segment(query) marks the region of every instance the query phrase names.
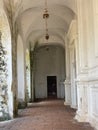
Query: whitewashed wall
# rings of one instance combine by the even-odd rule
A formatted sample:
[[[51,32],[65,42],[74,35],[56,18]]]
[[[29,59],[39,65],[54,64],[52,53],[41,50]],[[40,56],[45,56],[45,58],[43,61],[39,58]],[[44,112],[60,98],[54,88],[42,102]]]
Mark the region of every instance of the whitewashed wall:
[[[63,48],[56,46],[49,46],[45,47],[41,47],[36,51],[35,64],[35,97],[38,98],[47,98],[47,76],[57,76],[57,97],[60,98],[64,98],[65,94],[64,93],[64,84],[63,84],[65,77],[65,72],[64,55],[65,53]]]
[[[89,71],[89,95],[88,100],[89,98],[89,105],[88,103],[89,109],[89,120],[92,125],[98,130],[98,27],[97,29],[98,23],[98,0],[93,0],[91,4],[91,8],[92,14],[90,11],[90,15],[91,13],[93,20],[92,18],[92,22],[90,26],[92,26],[93,30],[92,29],[93,35],[93,40],[91,44],[90,45],[92,51],[90,51],[89,56],[89,64],[91,65]]]
[[[98,21],[98,1],[96,0],[87,0],[85,1],[81,0],[77,0],[77,4],[78,10],[77,9],[78,17],[78,32],[79,56],[79,72],[77,76],[78,95],[78,108],[76,116],[76,119],[79,121],[89,121],[91,124],[93,126],[98,130],[98,27],[97,29]]]

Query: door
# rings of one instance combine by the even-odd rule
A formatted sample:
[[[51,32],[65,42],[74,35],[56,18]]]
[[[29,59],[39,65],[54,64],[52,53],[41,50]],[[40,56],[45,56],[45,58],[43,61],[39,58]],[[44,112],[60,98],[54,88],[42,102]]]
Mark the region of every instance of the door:
[[[55,97],[56,99],[57,95],[57,77],[55,76],[47,76],[47,93],[48,97]]]

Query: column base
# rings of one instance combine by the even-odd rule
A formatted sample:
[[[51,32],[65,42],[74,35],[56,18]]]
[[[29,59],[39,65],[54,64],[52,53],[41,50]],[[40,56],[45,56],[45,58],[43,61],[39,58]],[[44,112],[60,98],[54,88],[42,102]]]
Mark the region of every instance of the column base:
[[[95,130],[98,130],[98,122],[97,118],[90,118],[89,123],[90,121],[91,126],[95,128]]]
[[[77,109],[77,106],[75,105],[71,105],[71,108],[76,109]]]
[[[6,113],[2,112],[4,113],[0,112],[0,121],[4,121],[11,120],[11,118],[9,114],[10,113]]]
[[[27,103],[25,101],[21,100],[19,100],[18,103],[18,109],[25,109],[27,107]]]
[[[64,102],[65,107],[66,106],[70,106],[70,103]]]
[[[73,118],[75,119],[79,122],[89,122],[88,118],[88,114],[86,113],[81,112],[77,111],[76,114],[77,115]]]

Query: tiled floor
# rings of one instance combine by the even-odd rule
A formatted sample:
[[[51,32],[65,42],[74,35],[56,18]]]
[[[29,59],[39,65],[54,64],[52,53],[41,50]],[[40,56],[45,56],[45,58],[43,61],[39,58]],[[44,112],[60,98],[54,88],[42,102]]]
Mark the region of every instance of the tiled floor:
[[[29,107],[27,109],[21,110],[19,112],[19,116],[18,118],[6,123],[0,123],[0,130],[95,130],[87,123],[79,123],[73,119],[73,118],[75,114],[75,110],[71,109],[67,106],[62,105],[65,103],[61,100],[44,100],[46,101],[41,101],[33,104],[29,104]]]

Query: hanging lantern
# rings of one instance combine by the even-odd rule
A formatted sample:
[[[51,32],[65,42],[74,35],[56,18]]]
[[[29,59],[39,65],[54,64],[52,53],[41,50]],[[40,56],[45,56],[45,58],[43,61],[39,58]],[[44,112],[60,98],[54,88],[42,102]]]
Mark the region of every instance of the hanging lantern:
[[[45,39],[48,40],[49,38],[48,29],[48,25],[47,20],[49,17],[49,15],[47,7],[47,0],[45,0],[45,7],[43,17],[44,20],[45,18],[45,31],[46,31],[45,35]]]

